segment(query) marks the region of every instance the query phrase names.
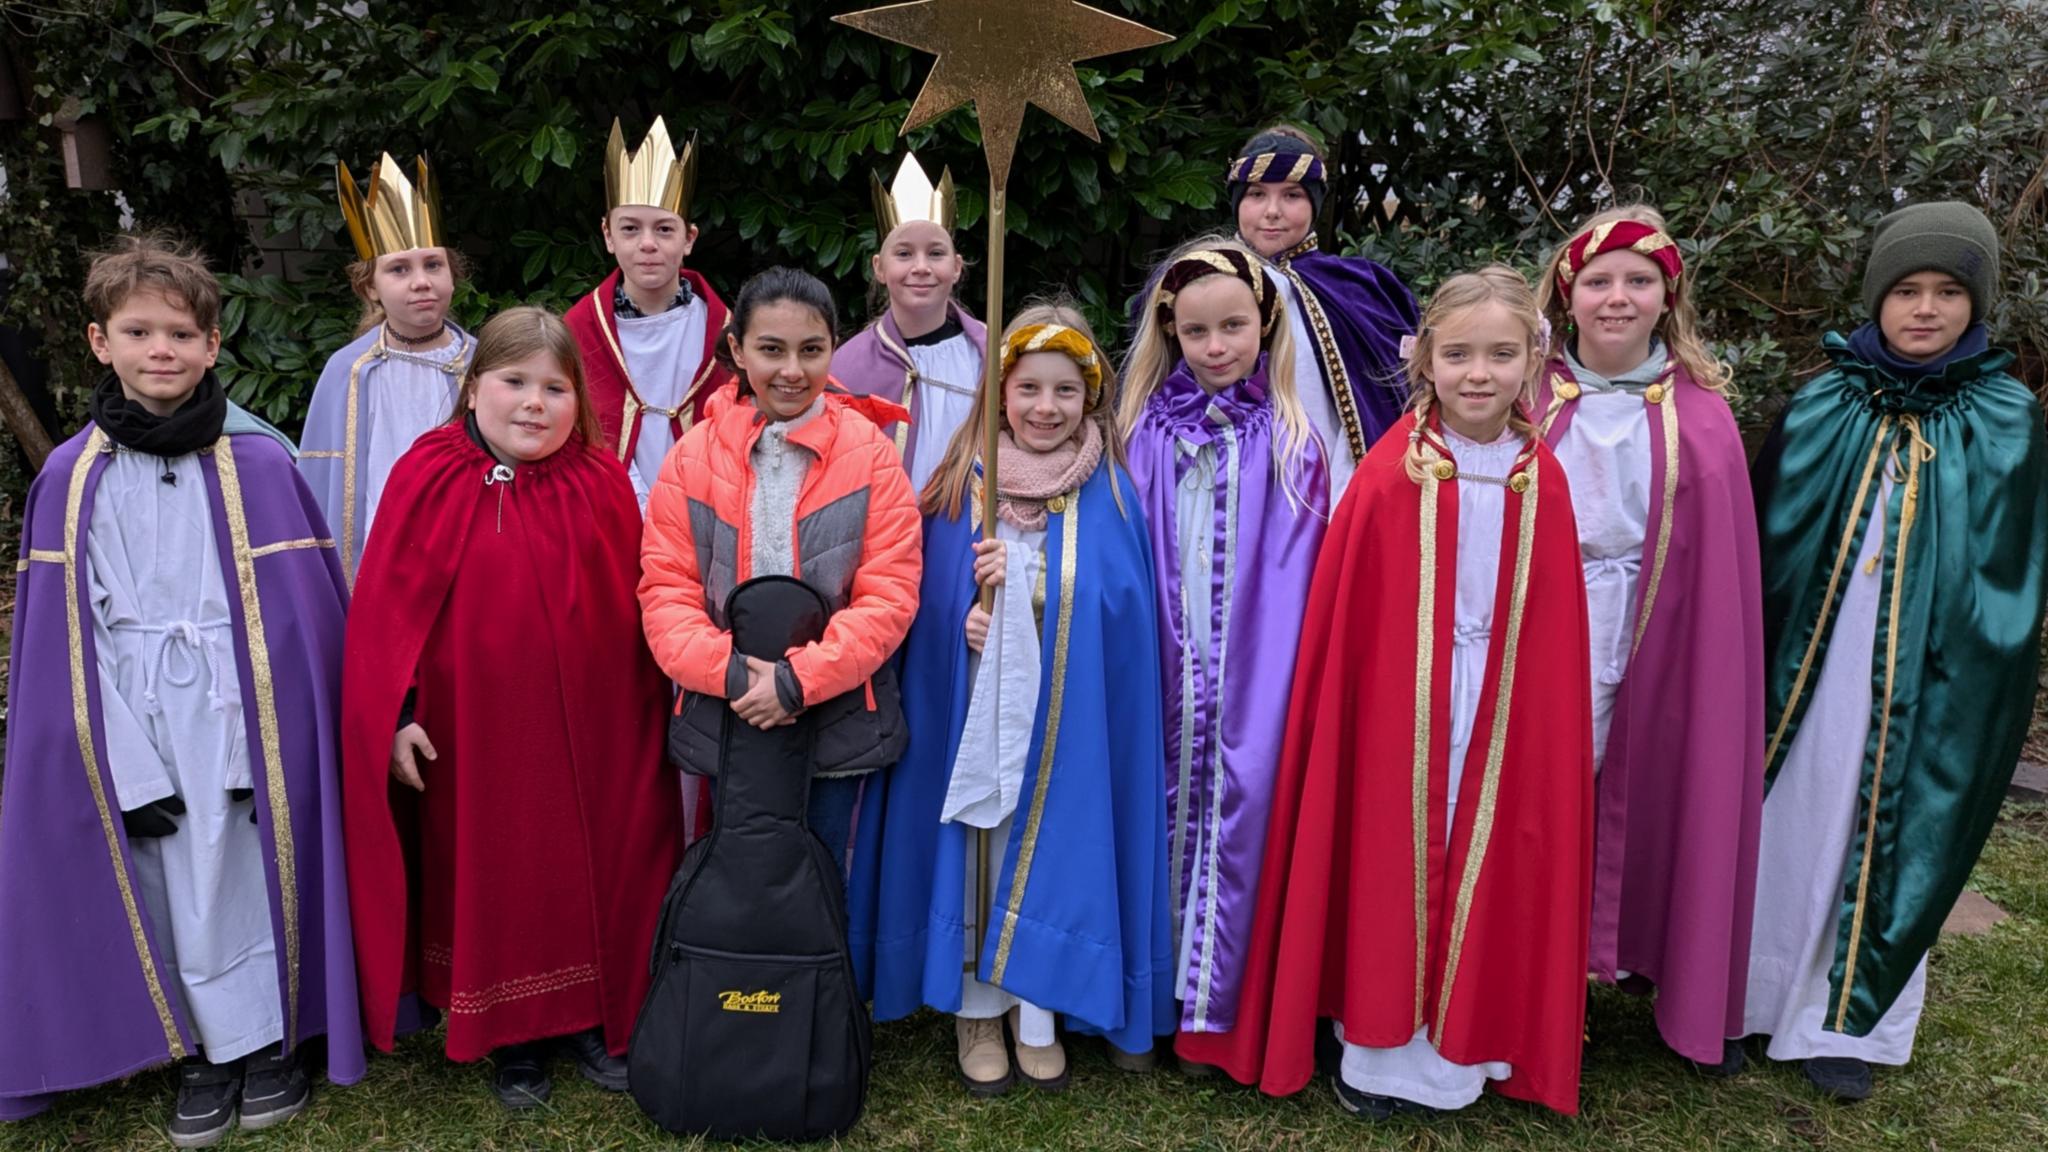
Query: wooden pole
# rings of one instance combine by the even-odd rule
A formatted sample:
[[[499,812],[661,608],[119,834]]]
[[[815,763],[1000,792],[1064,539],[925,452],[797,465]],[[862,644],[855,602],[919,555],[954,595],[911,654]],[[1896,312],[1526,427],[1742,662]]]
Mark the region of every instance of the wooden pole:
[[[31,474],[39,470],[54,448],[51,437],[36,415],[31,404],[4,362],[0,360],[0,416],[27,456]]]
[[[991,181],[988,216],[986,336],[983,385],[984,415],[982,464],[983,482],[981,517],[983,539],[995,539],[998,488],[996,468],[1002,419],[1001,341],[1005,322],[1003,316],[1003,256],[1006,234],[1006,190]],[[989,874],[989,831],[982,827],[976,834],[977,919],[974,962],[977,966],[984,951],[992,909],[992,886]],[[984,611],[993,612],[994,589],[982,588],[979,601]]]

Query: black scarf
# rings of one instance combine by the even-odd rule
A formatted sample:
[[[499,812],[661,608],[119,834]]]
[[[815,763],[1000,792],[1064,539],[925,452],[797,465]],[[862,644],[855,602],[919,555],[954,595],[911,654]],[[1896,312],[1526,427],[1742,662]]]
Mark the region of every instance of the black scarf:
[[[122,447],[167,459],[192,453],[215,442],[222,434],[229,400],[214,371],[205,371],[191,396],[169,416],[158,416],[125,395],[117,375],[110,371],[98,382],[90,402],[91,418],[114,442]]]

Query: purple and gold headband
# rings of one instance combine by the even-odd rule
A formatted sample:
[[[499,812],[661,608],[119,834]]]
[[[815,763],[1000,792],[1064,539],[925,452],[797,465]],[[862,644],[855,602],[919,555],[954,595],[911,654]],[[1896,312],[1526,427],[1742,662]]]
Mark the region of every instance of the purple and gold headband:
[[[1276,150],[1241,155],[1231,163],[1227,176],[1228,183],[1246,183],[1319,182],[1325,179],[1325,167],[1321,158],[1307,150],[1292,151]]]
[[[1155,299],[1156,316],[1163,326],[1174,323],[1174,303],[1179,293],[1194,282],[1212,275],[1230,275],[1250,288],[1259,312],[1261,337],[1270,335],[1278,310],[1278,291],[1263,268],[1236,248],[1201,248],[1185,254],[1171,263],[1162,275]]]

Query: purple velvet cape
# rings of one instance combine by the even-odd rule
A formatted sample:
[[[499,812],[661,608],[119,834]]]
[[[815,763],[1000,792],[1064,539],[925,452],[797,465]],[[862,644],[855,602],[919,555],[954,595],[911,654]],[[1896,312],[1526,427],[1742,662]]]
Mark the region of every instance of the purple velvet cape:
[[[92,622],[87,540],[97,485],[110,457],[106,436],[91,424],[54,452],[31,488],[18,568],[4,784],[0,784],[0,1076],[0,1119],[19,1119],[47,1108],[54,1093],[96,1085],[196,1052],[196,1038],[142,902],[107,760]],[[328,529],[286,449],[265,434],[225,435],[201,457],[220,560],[227,585],[277,953],[288,1044],[327,1035],[329,1080],[349,1085],[363,1077],[364,1062],[343,854],[336,734],[346,593]]]
[[[352,587],[368,529],[368,393],[377,372],[389,358],[381,323],[336,352],[328,361],[315,388],[304,427],[297,463],[326,523],[331,527],[346,584]],[[467,347],[453,362],[456,372],[449,379],[452,398],[463,367],[474,353],[475,338],[451,323],[452,336]]]
[[[1636,644],[1618,694],[1597,789],[1595,886],[1589,966],[1595,976],[1612,982],[1619,970],[1642,975],[1656,984],[1655,1018],[1666,1044],[1688,1059],[1719,1064],[1723,1037],[1742,1035],[1763,790],[1763,628],[1758,536],[1744,447],[1728,405],[1675,364],[1663,379],[1662,403],[1647,403],[1652,455],[1652,502],[1645,537],[1636,613]],[[1576,385],[1563,361],[1553,361],[1544,374],[1537,397],[1547,442],[1555,448],[1576,412]]]
[[[907,387],[916,369],[892,313],[886,307],[879,318],[835,350],[830,367],[831,375],[853,394],[878,396],[911,409],[911,421],[898,424],[891,432],[900,457],[908,464],[921,413],[915,405],[915,394]],[[956,302],[948,302],[949,316],[959,321],[967,337],[988,355],[987,328]]]
[[[1300,247],[1270,262],[1280,273],[1293,281],[1304,307],[1313,347],[1296,350],[1296,355],[1314,355],[1333,391],[1340,372],[1348,386],[1363,433],[1363,443],[1355,446],[1328,445],[1329,451],[1348,450],[1359,460],[1404,413],[1410,393],[1400,349],[1402,338],[1416,333],[1420,315],[1413,295],[1393,272],[1368,258],[1342,256],[1320,250],[1313,232]]]
[[[1192,1031],[1228,1031],[1233,1025],[1251,930],[1273,788],[1283,742],[1297,647],[1315,560],[1328,522],[1328,481],[1320,446],[1311,431],[1284,487],[1275,474],[1275,457],[1280,451],[1263,359],[1254,375],[1210,398],[1182,363],[1154,392],[1129,440],[1129,468],[1148,529],[1157,579],[1162,697],[1165,713],[1170,888],[1176,941],[1187,899],[1198,905],[1181,1028]],[[1203,661],[1184,661],[1185,627],[1175,492],[1191,464],[1178,445],[1216,444],[1215,513],[1210,546],[1223,561],[1211,581],[1211,639],[1221,661],[1214,685]],[[1206,829],[1207,859],[1196,860],[1197,821]],[[1192,714],[1192,740],[1184,744],[1181,733]]]

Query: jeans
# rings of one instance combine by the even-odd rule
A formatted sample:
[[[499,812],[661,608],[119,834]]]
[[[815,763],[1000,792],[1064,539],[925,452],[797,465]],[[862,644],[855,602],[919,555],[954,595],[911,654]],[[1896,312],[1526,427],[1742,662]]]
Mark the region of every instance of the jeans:
[[[811,783],[806,823],[826,846],[843,885],[849,866],[849,852],[854,820],[867,777],[859,776],[814,779]]]

